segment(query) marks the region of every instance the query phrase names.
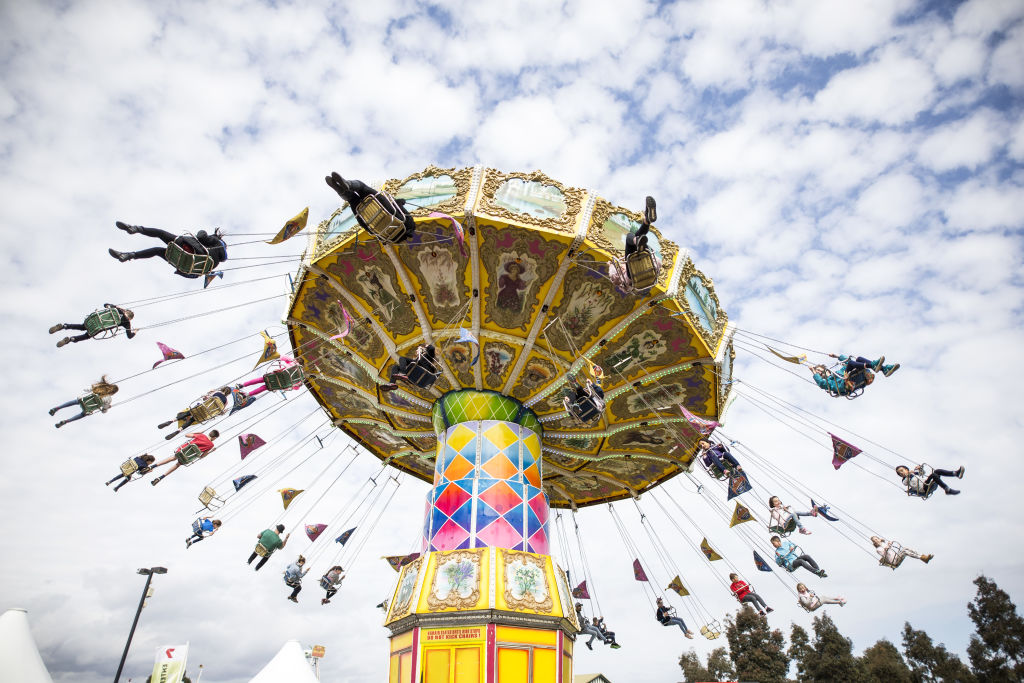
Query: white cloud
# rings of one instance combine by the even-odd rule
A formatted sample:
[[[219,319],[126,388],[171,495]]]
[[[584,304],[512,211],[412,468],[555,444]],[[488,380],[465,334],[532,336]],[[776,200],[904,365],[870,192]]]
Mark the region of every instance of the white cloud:
[[[954,28],[957,32],[975,35],[983,39],[988,37],[992,33],[1003,29],[1010,24],[1024,16],[1024,9],[1019,2],[1012,0],[970,0],[959,7],[954,17],[953,24]]]
[[[992,54],[988,77],[990,82],[998,84],[1004,84],[1014,89],[1024,89],[1024,70],[1020,66],[1024,61],[1024,23],[1020,23],[1011,31],[1007,35]]]
[[[977,78],[983,71],[987,54],[983,43],[979,40],[971,38],[955,38],[944,45],[933,65],[936,74],[944,85],[948,85],[964,79]]]
[[[859,120],[894,125],[904,124],[912,120],[935,100],[934,81],[928,68],[919,60],[890,49],[885,51],[875,60],[865,65],[842,71],[831,79],[826,87],[813,98],[815,116],[834,120]]]
[[[975,168],[989,161],[1005,140],[1004,127],[999,120],[988,112],[983,110],[977,112],[969,119],[957,121],[937,129],[922,141],[918,149],[918,155],[923,164],[939,172],[949,171],[961,167]]]

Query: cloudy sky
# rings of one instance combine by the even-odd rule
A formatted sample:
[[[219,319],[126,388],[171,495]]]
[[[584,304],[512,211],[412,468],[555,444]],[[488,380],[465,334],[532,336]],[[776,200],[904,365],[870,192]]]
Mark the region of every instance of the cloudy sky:
[[[766,391],[815,413],[797,432],[775,419],[789,414],[740,398],[729,413],[728,434],[865,525],[937,557],[927,568],[916,561],[894,573],[877,567],[861,545],[816,519],[803,545],[831,574],[815,588],[851,600],[831,615],[860,650],[882,636],[896,640],[905,619],[963,654],[972,628],[965,610],[977,573],[989,574],[1018,601],[1024,594],[1020,518],[1007,503],[1021,496],[1019,405],[1024,207],[1024,6],[1012,0],[953,2],[642,2],[638,0],[434,4],[383,0],[321,7],[297,3],[36,2],[0,4],[0,219],[5,243],[0,314],[8,340],[0,490],[6,538],[0,566],[0,608],[25,607],[54,680],[108,681],[116,666],[143,583],[136,568],[163,564],[124,674],[143,681],[157,646],[191,641],[190,672],[205,664],[204,681],[245,681],[289,638],[326,645],[325,680],[382,680],[386,666],[386,633],[373,606],[390,592],[394,576],[377,557],[414,548],[426,484],[403,480],[334,604],[321,609],[312,580],[297,607],[285,600],[280,557],[257,575],[243,564],[256,534],[280,515],[271,491],[236,513],[219,536],[186,552],[183,545],[201,487],[235,467],[233,448],[153,487],[135,483],[115,495],[103,485],[126,457],[165,444],[154,427],[216,383],[249,373],[259,348],[258,329],[279,333],[288,273],[302,244],[235,246],[221,290],[161,302],[151,298],[196,289],[157,261],[117,264],[105,248],[140,248],[145,240],[113,229],[115,219],[179,230],[223,226],[234,243],[257,240],[306,205],[316,223],[338,204],[322,178],[330,170],[369,180],[406,176],[430,164],[535,170],[629,206],[656,195],[662,231],[694,254],[736,326],[818,350],[886,355],[904,368],[856,401],[831,400],[804,380],[759,361],[747,336],[736,358],[742,393]],[[690,645],[703,653],[719,643],[687,640],[655,623],[605,508],[579,514],[603,612],[625,647],[578,654],[576,672],[601,671],[614,681],[678,680],[677,655]],[[832,421],[883,462],[907,460],[968,469],[961,497],[908,501],[879,462],[833,471],[822,420]],[[320,451],[299,439],[321,423],[315,414],[283,439],[276,453],[294,445],[288,464],[264,478],[316,492],[349,461],[338,435]],[[107,301],[133,303],[141,336],[54,349],[48,326],[73,321]],[[77,395],[103,372],[122,380],[119,408],[55,431],[45,410]],[[750,552],[685,479],[664,488],[705,532],[750,577]],[[671,556],[708,609],[720,619],[736,605],[671,526],[657,519]],[[374,458],[358,457],[322,502],[287,519],[288,528],[333,517],[377,469]],[[781,583],[754,575],[779,627],[810,622]],[[309,396],[293,396],[255,431],[280,434],[316,408]],[[157,340],[190,354],[242,339],[199,357],[133,378],[158,359]],[[157,324],[240,304],[245,306],[164,326]],[[750,461],[751,474],[770,489],[768,472]],[[636,512],[628,502],[618,512],[636,529]],[[308,545],[297,535],[283,556]]]

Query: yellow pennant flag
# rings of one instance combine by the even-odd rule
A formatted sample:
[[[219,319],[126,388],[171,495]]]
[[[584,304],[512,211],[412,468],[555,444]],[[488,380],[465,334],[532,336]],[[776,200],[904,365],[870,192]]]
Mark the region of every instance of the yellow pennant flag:
[[[296,497],[305,490],[299,490],[288,488],[290,489],[280,489],[279,492],[281,493],[284,509],[286,510],[295,497]]]
[[[273,239],[267,242],[269,244],[277,244],[287,240],[300,232],[306,227],[309,209],[307,207],[294,217],[288,220],[283,227]]]
[[[788,356],[766,345],[766,348],[774,355],[781,359],[794,364],[801,364],[807,361],[807,357],[805,353],[798,356]]]
[[[712,549],[709,543],[706,538],[702,538],[701,550],[710,562],[711,561],[721,560],[722,558],[719,554]]]
[[[666,588],[672,590],[682,597],[690,595],[689,591],[685,587],[682,583],[679,575],[676,575]]]
[[[753,518],[748,508],[741,505],[737,502],[729,525],[730,528],[742,523],[752,521]]]
[[[270,337],[266,331],[261,331],[264,343],[263,351],[254,368],[254,369],[263,363],[280,358],[280,355],[277,350],[276,341]]]

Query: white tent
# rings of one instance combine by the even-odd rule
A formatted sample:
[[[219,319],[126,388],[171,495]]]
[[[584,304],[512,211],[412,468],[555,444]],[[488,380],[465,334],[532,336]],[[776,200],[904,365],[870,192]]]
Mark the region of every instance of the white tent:
[[[291,640],[286,642],[270,662],[255,676],[251,679],[250,683],[317,683],[318,680],[306,659],[303,648],[297,640]]]
[[[0,683],[54,683],[42,660],[29,627],[26,610],[19,608],[10,608],[0,616]]]

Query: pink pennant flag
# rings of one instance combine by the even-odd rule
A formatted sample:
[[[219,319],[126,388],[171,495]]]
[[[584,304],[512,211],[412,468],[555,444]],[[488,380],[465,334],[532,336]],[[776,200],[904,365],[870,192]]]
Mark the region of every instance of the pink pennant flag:
[[[341,301],[337,301],[343,315],[344,321],[344,326],[342,332],[329,338],[333,340],[344,339],[349,334],[352,328],[352,319],[346,308],[342,305]]]
[[[154,369],[164,361],[175,359],[184,359],[185,357],[181,352],[174,349],[161,342],[156,342],[163,355],[163,358],[152,365],[153,369]]]
[[[250,453],[266,444],[266,442],[256,434],[249,433],[238,436],[241,459],[245,459]]]
[[[311,542],[316,540],[323,531],[327,528],[326,524],[319,523],[315,524],[305,524],[305,532]]]
[[[427,215],[432,218],[438,218],[445,219],[451,222],[459,247],[460,252],[464,258],[469,257],[465,248],[465,238],[464,231],[460,223],[453,217],[447,214],[439,212],[431,212]]]
[[[638,581],[648,581],[648,578],[645,572],[640,563],[639,559],[634,559],[633,564],[634,577]]]
[[[830,433],[833,445],[833,456],[832,463],[835,469],[839,470],[842,465],[863,451],[860,449]]]
[[[719,424],[718,422],[704,419],[696,416],[689,411],[680,403],[679,408],[683,416],[691,426],[701,435],[705,437],[709,436]]]

